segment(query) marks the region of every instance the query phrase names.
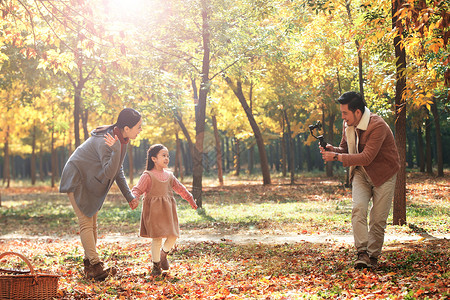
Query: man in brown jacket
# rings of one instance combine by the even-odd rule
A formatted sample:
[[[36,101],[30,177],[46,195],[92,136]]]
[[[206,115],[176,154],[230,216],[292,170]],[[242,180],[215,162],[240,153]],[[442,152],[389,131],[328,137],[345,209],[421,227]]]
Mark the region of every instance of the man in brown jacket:
[[[343,121],[343,136],[338,148],[327,143],[327,151],[321,148],[322,158],[326,161],[341,161],[345,167],[349,167],[350,177],[352,184],[352,196],[353,200],[352,219],[353,234],[358,255],[355,264],[355,268],[376,268],[383,244],[386,225],[392,202],[395,186],[397,173],[400,167],[398,152],[392,131],[385,121],[379,116],[370,112],[360,94],[356,92],[346,92],[338,99]],[[369,226],[367,226],[367,218],[369,207],[369,203],[372,198]]]

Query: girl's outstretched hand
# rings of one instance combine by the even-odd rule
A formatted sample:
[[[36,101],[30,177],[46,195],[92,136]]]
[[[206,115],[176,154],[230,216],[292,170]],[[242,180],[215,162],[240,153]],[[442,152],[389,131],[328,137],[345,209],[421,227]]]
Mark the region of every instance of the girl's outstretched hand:
[[[130,208],[133,210],[137,208],[139,204],[138,198],[136,198],[131,201],[129,203]]]
[[[114,144],[118,139],[118,138],[115,134],[114,138],[110,133],[106,133],[104,136],[105,143],[110,147],[112,147]]]
[[[197,209],[198,207],[196,203],[196,200],[192,198],[191,202],[190,200],[189,202],[191,206],[193,209]]]

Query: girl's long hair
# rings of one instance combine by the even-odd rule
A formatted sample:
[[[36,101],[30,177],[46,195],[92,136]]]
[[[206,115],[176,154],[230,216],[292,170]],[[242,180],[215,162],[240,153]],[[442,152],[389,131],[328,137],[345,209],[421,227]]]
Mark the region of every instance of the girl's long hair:
[[[160,144],[154,144],[148,149],[147,154],[147,159],[146,170],[150,171],[151,170],[153,169],[155,165],[151,157],[155,157],[156,158],[158,153],[163,149],[166,148],[164,145]]]

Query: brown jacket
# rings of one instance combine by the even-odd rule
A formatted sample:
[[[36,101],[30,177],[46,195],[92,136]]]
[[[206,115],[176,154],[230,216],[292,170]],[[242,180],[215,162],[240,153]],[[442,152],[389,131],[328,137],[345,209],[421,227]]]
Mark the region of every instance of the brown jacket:
[[[393,134],[389,126],[380,116],[371,113],[367,108],[360,122],[356,128],[358,139],[358,153],[350,154],[348,141],[347,137],[348,127],[344,121],[344,127],[342,139],[339,147],[334,147],[335,152],[343,153],[342,160],[344,167],[355,166],[362,166],[365,170],[375,186],[380,186],[397,173],[400,167],[400,161],[398,152]],[[354,174],[350,174],[351,178]]]

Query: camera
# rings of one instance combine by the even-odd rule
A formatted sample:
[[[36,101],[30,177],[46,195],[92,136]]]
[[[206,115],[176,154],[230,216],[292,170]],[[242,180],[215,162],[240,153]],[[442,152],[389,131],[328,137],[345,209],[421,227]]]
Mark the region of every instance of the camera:
[[[312,131],[317,128],[320,131],[322,129],[322,125],[320,121],[317,121],[316,124],[310,125],[309,126],[310,132],[314,132]],[[314,134],[313,136],[315,137]]]
[[[319,132],[322,128],[322,125],[320,121],[317,121],[316,124],[310,125],[309,126],[310,133],[314,138],[318,139],[321,147],[323,147],[327,152],[326,144],[327,146],[327,144],[324,139],[323,135],[316,136],[314,133],[314,131],[316,128]]]

